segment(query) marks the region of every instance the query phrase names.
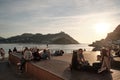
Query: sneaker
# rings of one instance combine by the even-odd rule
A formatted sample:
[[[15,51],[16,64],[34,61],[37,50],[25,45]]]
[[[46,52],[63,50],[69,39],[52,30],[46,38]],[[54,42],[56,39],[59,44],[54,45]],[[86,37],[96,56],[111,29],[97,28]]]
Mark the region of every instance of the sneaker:
[[[98,73],[100,73],[105,70],[106,70],[106,68],[102,68],[98,70]]]
[[[99,73],[101,73],[103,71],[99,69],[98,72]]]

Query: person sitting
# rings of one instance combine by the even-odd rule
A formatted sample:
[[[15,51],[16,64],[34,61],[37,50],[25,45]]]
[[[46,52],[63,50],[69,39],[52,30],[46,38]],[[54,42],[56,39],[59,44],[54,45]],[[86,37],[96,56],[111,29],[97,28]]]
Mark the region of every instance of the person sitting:
[[[35,61],[39,61],[41,58],[40,54],[39,53],[39,49],[36,49],[38,50],[32,53],[33,54],[33,58]]]
[[[83,54],[83,50],[81,49],[79,49],[77,53],[78,57],[77,57],[80,64],[81,64],[85,63],[85,59]]]
[[[17,53],[17,51],[16,47],[14,47],[13,52],[13,53]]]
[[[63,50],[56,50],[54,54],[52,55],[57,56],[61,56],[65,53],[64,52]]]
[[[60,55],[61,57],[64,53],[64,51],[62,50],[60,50]]]
[[[57,56],[59,55],[59,50],[56,50],[54,54],[52,55]]]
[[[84,70],[88,70],[85,68],[89,68],[90,65],[89,65],[88,61],[86,61],[83,54],[83,50],[82,49],[78,49],[80,50],[74,51],[73,52],[72,60],[71,69],[74,68],[72,69]]]
[[[48,58],[49,60],[50,58],[50,52],[48,50],[44,49],[42,55],[41,53],[41,58],[45,60]]]

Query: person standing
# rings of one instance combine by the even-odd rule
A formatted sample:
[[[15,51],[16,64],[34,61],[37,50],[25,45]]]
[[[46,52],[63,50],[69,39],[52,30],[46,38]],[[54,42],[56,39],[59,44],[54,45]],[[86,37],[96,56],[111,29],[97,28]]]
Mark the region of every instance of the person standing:
[[[23,55],[25,60],[27,61],[31,61],[33,58],[32,52],[30,51],[31,50],[26,47]]]
[[[110,51],[107,49],[102,49],[101,52],[102,61],[102,65],[100,69],[99,68],[98,73],[100,73],[106,70],[109,72],[110,72],[111,66],[110,61],[111,63],[110,56]]]
[[[3,61],[5,58],[5,52],[3,48],[0,48],[0,53]]]

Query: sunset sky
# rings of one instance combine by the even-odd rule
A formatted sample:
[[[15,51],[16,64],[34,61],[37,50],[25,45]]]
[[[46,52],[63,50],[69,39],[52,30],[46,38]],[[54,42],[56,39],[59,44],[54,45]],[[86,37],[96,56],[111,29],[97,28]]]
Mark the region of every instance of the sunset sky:
[[[107,33],[111,32],[112,31],[119,25],[120,17],[120,0],[0,0],[0,36],[7,38],[8,37],[16,35],[19,35],[23,33],[40,33],[44,34],[53,33],[57,33],[63,31],[68,34],[81,43],[91,43],[94,41],[99,40],[106,37]]]

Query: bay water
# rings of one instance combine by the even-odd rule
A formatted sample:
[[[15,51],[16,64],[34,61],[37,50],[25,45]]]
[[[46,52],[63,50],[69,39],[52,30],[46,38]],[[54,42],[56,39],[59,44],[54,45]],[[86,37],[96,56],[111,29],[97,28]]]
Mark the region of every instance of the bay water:
[[[57,50],[62,50],[66,53],[72,53],[73,50],[76,50],[80,48],[87,50],[85,51],[90,51],[94,48],[87,45],[89,44],[83,44],[85,43],[81,44],[47,44],[49,45],[45,44],[0,44],[0,48],[3,48],[4,49],[6,53],[5,57],[8,57],[8,53],[7,55],[9,49],[13,50],[14,47],[16,47],[18,51],[20,51],[24,49],[26,47],[31,48],[36,47],[40,49],[44,49],[48,47],[50,49],[51,53],[53,53]]]

